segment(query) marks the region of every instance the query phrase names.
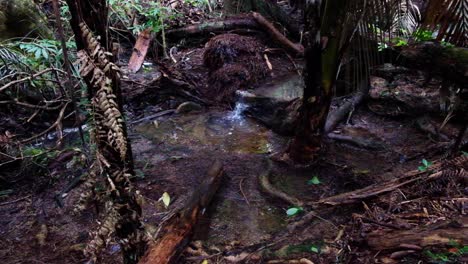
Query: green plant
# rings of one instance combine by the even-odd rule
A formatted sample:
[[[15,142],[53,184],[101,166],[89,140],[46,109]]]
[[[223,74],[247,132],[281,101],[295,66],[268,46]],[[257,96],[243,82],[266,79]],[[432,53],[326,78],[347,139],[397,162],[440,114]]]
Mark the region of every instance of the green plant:
[[[443,252],[433,252],[430,250],[425,250],[423,253],[432,260],[437,262],[440,263],[458,263],[457,261],[460,256],[468,254],[468,245],[462,245],[454,241],[450,241],[447,245],[452,246],[445,251]]]
[[[424,159],[420,162],[424,165],[418,166],[418,170],[422,172],[424,172],[428,170],[429,168],[433,163],[428,161],[425,159]]]
[[[409,45],[408,44],[408,43],[407,39],[406,39],[399,37],[397,38],[392,39],[392,43],[393,43],[395,47],[400,47]]]
[[[419,29],[414,32],[413,36],[416,41],[430,41],[435,39],[434,34],[434,32],[428,30],[420,29]]]
[[[293,207],[289,208],[286,212],[287,216],[291,217],[299,214],[304,211],[302,207]]]
[[[321,184],[321,182],[317,175],[315,175],[311,178],[313,179],[308,180],[307,183],[309,185],[316,185]]]

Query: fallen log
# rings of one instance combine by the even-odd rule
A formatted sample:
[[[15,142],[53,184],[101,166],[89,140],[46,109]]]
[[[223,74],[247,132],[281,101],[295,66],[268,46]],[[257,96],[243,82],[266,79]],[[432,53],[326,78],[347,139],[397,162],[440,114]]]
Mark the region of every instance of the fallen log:
[[[275,28],[273,24],[260,14],[256,12],[252,12],[252,16],[261,28],[265,30],[270,36],[271,37],[284,47],[288,52],[293,54],[303,56],[304,51],[304,47],[300,44],[296,44],[292,42],[287,38],[278,30]]]
[[[191,25],[181,28],[169,30],[165,33],[168,38],[174,39],[191,37],[197,35],[207,35],[211,33],[223,32],[236,29],[243,28],[258,29],[258,25],[253,19],[250,15],[241,15],[243,16],[230,17],[220,21],[219,20],[206,22],[201,24]]]
[[[278,30],[274,27],[275,26],[259,13],[253,12],[252,14],[227,18],[221,21],[213,21],[195,25],[191,25],[183,28],[168,30],[166,34],[168,38],[183,38],[198,35],[207,35],[213,32],[225,32],[225,31],[243,28],[254,29],[261,29],[270,35],[270,37],[290,53],[294,55],[302,56],[305,48],[300,44],[296,44],[292,42],[287,38]]]
[[[454,242],[461,245],[465,245],[468,244],[468,218],[461,218],[461,223],[455,224],[458,226],[449,226],[448,228],[446,224],[444,228],[435,228],[430,226],[414,228],[410,230],[376,230],[366,235],[367,244],[372,248],[376,250],[383,250],[390,249],[405,248],[405,245],[414,245],[423,248],[423,247],[439,245],[446,245]]]
[[[149,48],[151,41],[151,30],[152,29],[148,28],[144,30],[143,30],[139,35],[135,45],[130,59],[128,64],[128,68],[130,72],[136,73],[141,67],[143,63]]]
[[[220,185],[223,173],[223,165],[217,160],[210,169],[206,178],[196,189],[182,210],[175,214],[165,222],[168,223],[162,228],[161,235],[157,238],[156,242],[150,245],[144,257],[138,262],[141,264],[157,264],[174,263],[190,241],[194,229],[200,217],[208,206]]]
[[[468,81],[468,48],[458,47],[451,47],[435,42],[424,42],[422,43],[416,44],[401,48],[401,53],[399,53],[397,63],[404,66],[419,67],[420,69],[428,71],[429,74],[428,79],[435,75],[439,75],[445,79],[464,87]]]

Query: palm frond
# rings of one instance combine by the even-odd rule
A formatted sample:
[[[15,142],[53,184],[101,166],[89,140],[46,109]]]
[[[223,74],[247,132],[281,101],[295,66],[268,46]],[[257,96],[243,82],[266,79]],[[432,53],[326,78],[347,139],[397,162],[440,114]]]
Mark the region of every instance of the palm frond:
[[[458,46],[464,47],[468,47],[468,0],[430,0],[422,27],[437,32],[437,40],[449,42]]]
[[[8,45],[0,44],[0,80],[7,79],[7,77],[14,74],[19,71],[23,71],[27,69],[27,67],[24,63],[24,57],[19,51],[12,47]]]

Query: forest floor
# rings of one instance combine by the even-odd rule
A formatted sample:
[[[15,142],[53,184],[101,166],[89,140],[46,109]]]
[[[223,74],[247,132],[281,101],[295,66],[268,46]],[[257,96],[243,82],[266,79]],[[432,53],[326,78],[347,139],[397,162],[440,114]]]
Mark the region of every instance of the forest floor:
[[[278,189],[306,202],[313,202],[323,198],[391,180],[417,169],[423,159],[434,162],[442,159],[450,143],[437,141],[416,127],[417,117],[390,117],[375,114],[364,105],[355,110],[348,122],[337,127],[325,141],[323,153],[313,165],[306,167],[295,167],[276,161],[270,168],[267,161],[274,154],[286,150],[288,138],[277,134],[254,119],[242,114],[239,110],[221,106],[204,107],[184,113],[171,113],[152,120],[132,123],[145,116],[176,107],[185,100],[172,96],[170,100],[153,104],[150,99],[143,103],[140,98],[157,98],[158,89],[148,88],[159,77],[158,66],[145,68],[123,80],[123,91],[128,94],[140,90],[142,95],[126,106],[130,136],[137,174],[135,183],[145,199],[143,219],[149,230],[154,231],[164,218],[181,206],[204,177],[216,159],[223,163],[225,173],[221,187],[197,227],[193,241],[178,263],[201,263],[205,258],[211,263],[378,263],[435,263],[445,257],[454,263],[466,261],[461,254],[449,254],[458,246],[449,244],[432,248],[405,250],[401,256],[390,256],[401,249],[379,250],[368,245],[365,234],[382,229],[406,230],[462,217],[466,209],[466,203],[442,207],[440,197],[444,197],[445,188],[437,197],[417,188],[410,190],[397,190],[384,198],[392,202],[368,198],[365,202],[327,208],[300,228],[290,229],[292,225],[312,210],[306,206],[303,213],[290,217],[285,213],[291,205],[263,193],[259,186],[258,176],[269,170],[271,180]],[[99,218],[92,206],[83,213],[75,214],[73,210],[80,195],[84,190],[82,185],[62,193],[73,178],[83,172],[83,167],[79,164],[78,153],[52,161],[52,175],[36,177],[34,171],[28,171],[24,181],[14,186],[14,192],[0,201],[0,263],[85,263],[82,250]],[[208,88],[207,69],[202,65],[203,46],[179,52],[179,57],[191,58],[176,70],[206,83],[200,85]],[[297,74],[288,57],[278,55],[271,58],[274,79]],[[102,263],[120,263],[120,249],[116,241],[110,241]],[[165,191],[171,196],[171,203],[167,209],[159,200]],[[443,132],[454,139],[457,127],[449,124]],[[444,118],[428,118],[435,123],[440,123]],[[421,191],[419,199],[408,199]],[[338,97],[333,104],[338,105],[343,99]],[[463,187],[458,186],[463,198]],[[64,202],[60,208],[58,200]]]

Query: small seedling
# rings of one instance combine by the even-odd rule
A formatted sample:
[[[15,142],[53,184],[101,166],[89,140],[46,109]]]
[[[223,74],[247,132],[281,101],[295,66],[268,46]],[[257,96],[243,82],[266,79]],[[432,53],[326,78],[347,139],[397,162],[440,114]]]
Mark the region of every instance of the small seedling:
[[[464,156],[468,156],[468,152],[462,151],[461,151]]]
[[[303,208],[301,207],[293,207],[289,208],[286,212],[287,216],[291,217],[296,215],[302,212],[303,210]]]
[[[311,178],[313,179],[308,180],[307,183],[309,185],[317,185],[321,183],[321,182],[317,175],[315,175]]]
[[[425,159],[424,159],[420,162],[424,165],[420,166],[418,166],[418,170],[422,172],[424,172],[428,170],[428,169],[433,163],[428,161]]]
[[[313,245],[313,246],[310,247],[311,252],[318,254],[320,253],[318,252],[320,252],[318,247]]]

